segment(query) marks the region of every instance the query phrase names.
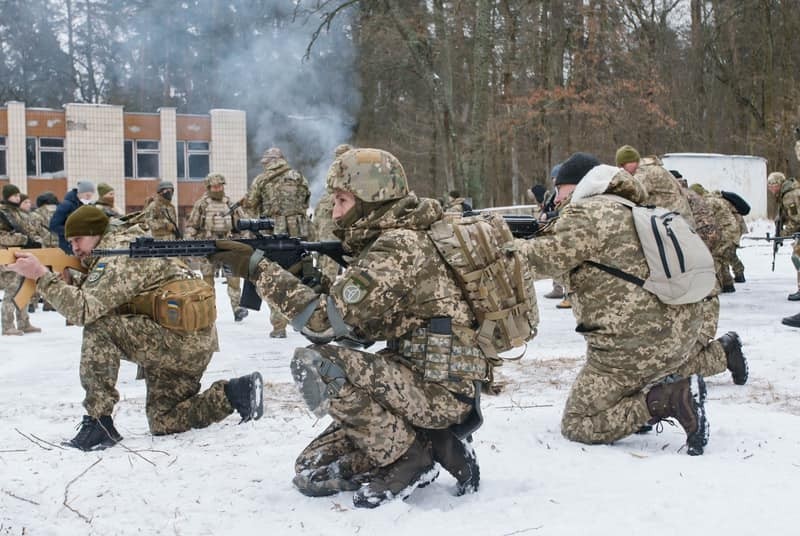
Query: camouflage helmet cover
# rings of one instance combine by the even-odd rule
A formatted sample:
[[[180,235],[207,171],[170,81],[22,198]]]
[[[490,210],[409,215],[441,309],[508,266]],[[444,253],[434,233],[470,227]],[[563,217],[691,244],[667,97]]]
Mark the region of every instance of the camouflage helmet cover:
[[[211,186],[222,185],[226,183],[225,179],[223,175],[219,173],[212,173],[207,176],[205,180],[205,184],[206,188],[210,188]]]
[[[773,172],[768,175],[767,181],[768,185],[781,185],[785,182],[786,178],[784,174],[780,172]]]
[[[261,160],[261,164],[267,164],[275,160],[285,158],[280,148],[274,147],[270,147],[263,152]]]
[[[357,198],[365,202],[377,202],[398,199],[406,196],[409,192],[406,175],[398,159],[389,152],[378,149],[360,149],[347,151],[333,163],[328,174],[329,187],[334,190],[338,189],[350,192]]]

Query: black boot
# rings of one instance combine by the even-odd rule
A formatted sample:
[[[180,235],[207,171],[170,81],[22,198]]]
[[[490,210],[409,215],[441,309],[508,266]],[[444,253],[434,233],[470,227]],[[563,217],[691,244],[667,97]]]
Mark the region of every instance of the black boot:
[[[744,385],[748,378],[749,372],[747,360],[743,354],[741,340],[736,332],[731,331],[723,335],[717,339],[721,344],[726,356],[727,366],[732,375],[733,381],[736,385]]]
[[[358,453],[348,453],[343,455],[329,464],[315,468],[311,468],[298,472],[292,481],[294,485],[302,494],[312,497],[320,497],[333,495],[343,491],[355,491],[368,481],[370,476],[368,472],[369,468],[365,466]]]
[[[354,507],[374,508],[390,500],[397,498],[403,499],[407,497],[419,486],[428,484],[438,476],[438,471],[435,466],[430,444],[418,435],[408,450],[396,461],[388,465],[375,470],[369,482],[361,487],[353,496]]]
[[[737,283],[745,283],[746,281],[746,279],[743,272],[739,274],[735,274],[734,278],[734,282]]]
[[[791,301],[800,301],[800,290],[799,290],[796,292],[788,295],[788,300]]]
[[[727,285],[723,285],[721,289],[722,294],[723,293],[731,293],[735,292],[735,288],[733,284],[729,284]]]
[[[102,416],[98,419],[85,415],[82,420],[78,434],[66,444],[84,451],[99,450],[112,446],[123,439],[114,426],[112,416]]]
[[[259,372],[254,372],[249,375],[229,380],[224,388],[225,394],[228,400],[241,417],[240,423],[252,420],[258,420],[263,414],[263,380]]]
[[[793,327],[800,328],[800,313],[789,317],[782,318],[782,324]]]
[[[664,419],[675,418],[687,433],[687,453],[694,456],[703,454],[704,446],[708,443],[709,427],[705,413],[704,406],[706,387],[702,377],[698,375],[692,375],[691,377],[670,382],[664,382],[651,388],[646,397],[647,406],[652,418],[648,424],[654,424]]]
[[[480,471],[475,452],[471,444],[471,436],[466,440],[460,439],[448,429],[442,430],[427,430],[426,432],[431,441],[434,460],[437,462],[457,480],[456,496],[478,491],[480,479]]]

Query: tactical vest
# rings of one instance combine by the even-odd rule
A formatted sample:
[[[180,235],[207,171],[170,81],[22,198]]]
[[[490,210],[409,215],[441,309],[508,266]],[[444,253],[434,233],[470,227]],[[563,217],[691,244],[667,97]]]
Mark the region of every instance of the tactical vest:
[[[117,314],[137,314],[147,316],[165,328],[184,333],[189,333],[206,329],[214,324],[216,317],[215,295],[213,289],[204,281],[200,279],[181,279],[168,282],[157,289],[137,296],[130,302],[120,306],[116,309]]]
[[[233,228],[232,225],[232,216],[228,213],[230,210],[227,197],[223,197],[220,201],[207,197],[204,201],[203,227],[206,233],[219,236],[229,234]]]

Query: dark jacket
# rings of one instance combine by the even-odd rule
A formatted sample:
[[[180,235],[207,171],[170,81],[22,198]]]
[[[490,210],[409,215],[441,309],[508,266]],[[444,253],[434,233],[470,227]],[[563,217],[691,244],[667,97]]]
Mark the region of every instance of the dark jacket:
[[[58,206],[50,222],[49,227],[50,231],[58,235],[59,247],[67,253],[71,255],[72,251],[64,233],[66,220],[72,212],[81,206],[82,204],[77,194],[77,189],[75,188],[66,193],[64,198]]]

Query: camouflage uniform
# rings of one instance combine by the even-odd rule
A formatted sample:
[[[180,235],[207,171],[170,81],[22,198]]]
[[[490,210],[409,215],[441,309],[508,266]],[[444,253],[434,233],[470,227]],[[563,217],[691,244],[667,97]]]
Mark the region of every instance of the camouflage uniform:
[[[217,381],[201,393],[201,379],[218,345],[215,326],[192,332],[183,332],[164,328],[145,314],[128,314],[135,299],[156,291],[166,283],[194,278],[192,271],[179,260],[166,258],[132,259],[122,256],[89,259],[86,263],[89,273],[78,287],[66,284],[57,274],[49,273],[38,280],[36,290],[73,324],[84,326],[80,368],[80,379],[86,394],[83,403],[88,415],[95,418],[111,414],[120,395],[115,387],[121,358],[143,366],[147,389],[146,410],[149,427],[153,435],[175,433],[207,426],[223,419],[234,411],[224,392],[226,381]],[[125,247],[144,232],[136,226],[117,232],[106,231],[97,248],[116,248]]]
[[[635,173],[634,177],[642,183],[647,193],[647,204],[663,207],[679,213],[694,227],[695,223],[687,196],[683,193],[680,186],[673,175],[665,168],[657,157],[650,156],[641,159],[640,164]]]
[[[492,368],[475,343],[475,318],[448,266],[444,263],[426,232],[443,214],[438,202],[408,193],[404,173],[396,160],[381,162],[382,172],[372,179],[379,184],[371,193],[350,190],[360,199],[367,199],[371,210],[346,228],[336,232],[355,259],[325,294],[319,294],[274,263],[262,259],[257,284],[259,294],[277,304],[294,325],[318,343],[308,347],[345,372],[340,386],[331,396],[328,411],[335,423],[300,454],[296,464],[297,475],[346,454],[360,473],[372,468],[389,466],[409,450],[416,437],[415,428],[444,429],[464,421],[472,411],[476,389],[472,379],[453,377],[448,381],[425,380],[420,366],[411,358],[412,337],[434,337],[426,331],[432,318],[448,317],[452,323],[452,348],[449,359],[462,364],[468,354],[481,363],[478,379],[489,381]],[[332,338],[365,342],[387,341],[387,348],[374,354],[328,343]],[[353,160],[386,152],[360,148],[342,157]],[[297,349],[293,368],[308,349]]]
[[[156,193],[145,207],[137,220],[146,223],[152,237],[159,240],[172,240],[182,237],[179,228],[177,212],[173,204],[165,199],[160,195]]]
[[[646,399],[645,388],[677,371],[686,361],[702,322],[702,306],[698,304],[673,306],[664,304],[654,295],[640,287],[590,265],[585,261],[593,261],[620,269],[645,280],[649,270],[640,246],[630,209],[604,196],[577,197],[577,189],[570,203],[562,210],[551,235],[528,241],[517,241],[520,251],[526,254],[540,278],[563,274],[570,291],[577,328],[587,341],[586,363],[578,374],[566,403],[561,424],[562,434],[571,440],[587,443],[609,443],[635,432],[651,418]],[[640,182],[619,168],[609,181],[602,181],[597,190],[624,197],[639,204],[645,201],[645,192]]]
[[[55,211],[57,205],[45,204],[32,211],[30,217],[33,226],[38,229],[38,235],[42,240],[43,247],[58,247],[58,236],[49,230],[49,223]]]
[[[307,215],[310,195],[307,181],[301,173],[291,168],[278,149],[272,148],[265,151],[261,161],[265,170],[255,178],[246,197],[245,204],[250,213],[256,217],[273,219],[275,225],[273,233],[278,234],[287,234],[292,237],[307,238],[309,230]],[[274,334],[282,334],[289,322],[271,306],[270,318]]]
[[[734,283],[730,268],[731,262],[739,243],[742,233],[742,225],[734,214],[735,208],[717,192],[704,194],[705,200],[709,203],[714,213],[714,217],[719,227],[721,236],[717,251],[712,250],[716,267],[719,284],[724,289],[733,287]]]
[[[782,182],[779,194],[777,196],[777,202],[779,209],[779,215],[782,223],[781,234],[784,236],[800,232],[800,182],[792,178],[787,178]],[[792,261],[797,271],[797,277],[798,289],[800,289],[800,240],[795,240],[793,246]]]
[[[118,218],[124,215],[117,210],[115,206],[106,202],[102,199],[98,199],[94,204],[96,206],[100,209],[110,218]]]
[[[242,209],[238,207],[231,212],[232,203],[228,197],[223,194],[220,199],[212,199],[208,190],[196,201],[186,223],[186,238],[215,239],[225,239],[236,235],[234,230],[239,219],[244,216]],[[217,270],[222,270],[227,284],[227,291],[232,311],[237,312],[240,308],[241,289],[240,278],[229,275],[223,266],[210,263],[207,259],[201,259],[200,264],[200,270],[205,281],[214,289],[214,275]],[[221,182],[207,182],[207,187],[211,184],[224,184],[224,177]],[[215,174],[208,177],[223,177]]]
[[[14,333],[17,329],[16,335],[28,331],[40,331],[31,325],[29,316],[26,306],[18,310],[13,301],[14,294],[23,282],[23,277],[13,272],[0,271],[0,288],[5,292],[0,310],[2,330],[4,334]],[[23,233],[15,231],[4,218],[0,218],[0,248],[5,249],[10,246],[23,246],[28,242],[28,238],[41,243],[39,235],[39,230],[35,228],[31,219],[21,211],[19,207],[4,201],[0,201],[0,212]]]

